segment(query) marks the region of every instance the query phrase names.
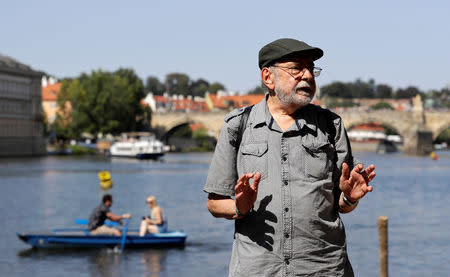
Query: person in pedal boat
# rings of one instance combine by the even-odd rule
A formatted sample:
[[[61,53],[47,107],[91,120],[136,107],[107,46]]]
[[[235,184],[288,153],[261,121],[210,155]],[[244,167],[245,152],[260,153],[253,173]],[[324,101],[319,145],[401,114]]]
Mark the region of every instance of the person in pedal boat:
[[[117,215],[111,212],[110,208],[113,202],[113,197],[109,194],[105,194],[102,199],[102,203],[93,210],[89,217],[88,225],[88,229],[91,235],[114,235],[119,236],[121,235],[121,231],[117,229],[104,225],[105,220],[108,219],[112,221],[119,222],[123,219],[130,219],[130,214]]]
[[[146,202],[149,207],[151,211],[151,215],[143,218],[141,222],[140,229],[140,236],[144,236],[148,233],[158,233],[167,232],[167,222],[164,217],[163,210],[157,203],[155,196],[149,196],[146,200]]]

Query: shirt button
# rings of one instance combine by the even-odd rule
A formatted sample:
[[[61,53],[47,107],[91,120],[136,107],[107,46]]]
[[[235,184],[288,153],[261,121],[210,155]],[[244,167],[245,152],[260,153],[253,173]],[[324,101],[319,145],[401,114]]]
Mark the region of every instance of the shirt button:
[[[288,212],[289,210],[290,209],[286,207],[284,210],[286,211],[284,212]]]
[[[286,179],[284,182],[284,185],[288,185],[288,181]]]
[[[286,155],[285,157],[284,155],[282,158],[283,161],[286,161],[287,159]]]
[[[289,234],[287,233],[285,233],[285,238],[289,238]]]
[[[285,262],[286,263],[284,264],[289,265],[289,263],[290,263],[288,259],[286,257]]]

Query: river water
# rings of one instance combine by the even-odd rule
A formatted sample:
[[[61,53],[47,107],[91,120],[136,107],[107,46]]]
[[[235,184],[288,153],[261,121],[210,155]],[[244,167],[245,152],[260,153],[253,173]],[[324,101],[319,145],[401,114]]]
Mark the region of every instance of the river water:
[[[169,154],[159,161],[144,161],[98,157],[56,157],[0,159],[0,208],[0,276],[179,276],[226,276],[231,252],[233,233],[233,222],[212,217],[206,209],[206,194],[202,191],[212,154]],[[379,276],[379,264],[377,218],[382,215],[389,216],[389,276],[450,276],[450,210],[448,202],[450,198],[450,152],[438,152],[439,159],[434,161],[428,157],[410,157],[399,154],[382,155],[362,152],[354,154],[363,162],[376,164],[377,176],[373,183],[375,189],[363,200],[355,211],[342,217],[346,226],[349,256],[357,276]],[[114,184],[109,191],[114,197],[113,212],[118,214],[128,212],[132,214],[131,228],[138,228],[140,217],[149,213],[144,199],[151,194],[155,195],[168,218],[170,229],[183,229],[188,235],[184,249],[126,249],[121,255],[106,249],[76,250],[39,250],[31,248],[17,238],[16,232],[64,227],[75,227],[74,218],[87,218],[92,209],[98,205],[104,192],[100,188],[97,173],[101,170],[110,170]]]

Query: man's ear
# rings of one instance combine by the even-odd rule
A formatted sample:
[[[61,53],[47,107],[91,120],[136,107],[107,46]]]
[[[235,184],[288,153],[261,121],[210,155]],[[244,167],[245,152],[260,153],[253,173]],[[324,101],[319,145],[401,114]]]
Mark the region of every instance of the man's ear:
[[[267,67],[264,67],[261,71],[261,79],[263,83],[268,89],[272,91],[275,87],[274,82],[274,77],[275,79],[274,73],[270,71]]]

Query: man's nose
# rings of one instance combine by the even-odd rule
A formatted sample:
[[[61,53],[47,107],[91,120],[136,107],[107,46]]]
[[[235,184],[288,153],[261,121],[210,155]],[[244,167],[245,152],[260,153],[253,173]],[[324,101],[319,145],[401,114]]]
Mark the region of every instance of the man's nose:
[[[306,67],[305,67],[303,71],[303,73],[301,77],[301,80],[312,80],[314,79],[314,75],[312,71]]]

